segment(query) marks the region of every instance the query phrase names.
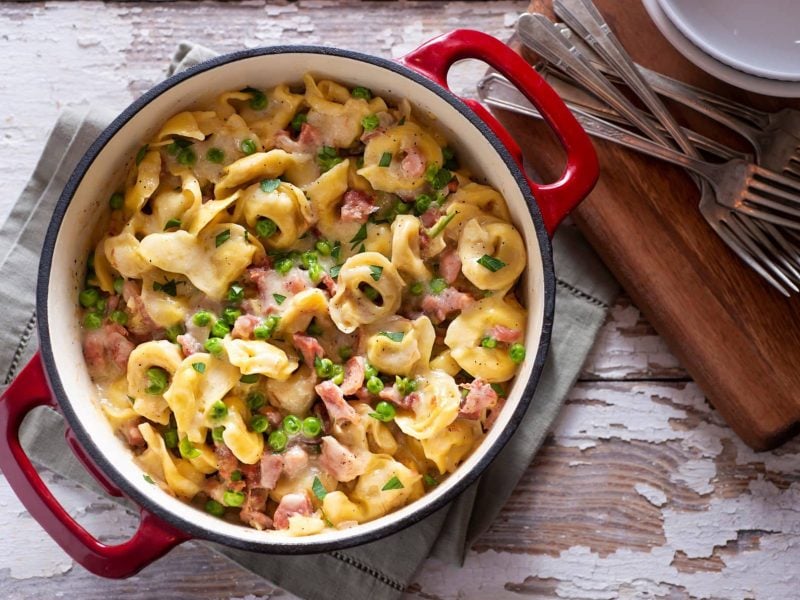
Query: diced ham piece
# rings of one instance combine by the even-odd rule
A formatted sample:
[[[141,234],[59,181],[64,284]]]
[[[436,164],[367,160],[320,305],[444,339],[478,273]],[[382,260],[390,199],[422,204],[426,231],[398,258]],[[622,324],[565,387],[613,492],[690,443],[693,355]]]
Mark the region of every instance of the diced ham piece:
[[[310,367],[314,367],[315,358],[318,357],[322,358],[324,355],[324,350],[316,338],[297,333],[293,333],[293,344],[302,354],[305,364]]]
[[[321,280],[322,283],[325,287],[331,297],[336,294],[336,282],[329,274],[325,273]]]
[[[362,191],[351,189],[345,192],[341,209],[341,222],[347,222],[366,223],[370,215],[380,209],[374,203],[372,197]]]
[[[109,323],[98,329],[89,331],[85,335],[83,342],[83,350],[91,375],[98,379],[106,379],[126,372],[128,358],[135,346],[127,337],[127,331],[118,324]]]
[[[328,379],[315,386],[315,390],[322,400],[330,417],[334,422],[339,421],[353,421],[357,420],[357,414],[354,408],[345,401],[341,388]]]
[[[226,482],[230,481],[232,473],[240,468],[238,460],[224,443],[216,443],[214,449],[215,454],[217,459],[219,475],[225,483]]]
[[[430,206],[421,216],[420,214],[420,219],[423,225],[427,228],[433,227],[438,221],[443,214],[440,208],[434,206]]]
[[[308,276],[304,276],[297,272],[286,275],[285,286],[287,290],[294,294],[297,294],[310,287]]]
[[[281,425],[283,417],[278,409],[268,405],[266,405],[258,409],[259,413],[267,417],[269,423],[272,428],[277,428]]]
[[[502,410],[505,403],[505,398],[499,398],[494,408],[489,411],[485,420],[483,424],[484,431],[488,431],[492,426],[497,419]]]
[[[283,455],[283,472],[291,479],[303,472],[308,465],[309,461],[309,457],[306,451],[300,446],[291,446]]]
[[[308,123],[303,123],[298,139],[294,141],[286,130],[278,131],[274,138],[275,147],[290,153],[309,153],[316,154],[323,142],[319,129]]]
[[[498,341],[504,343],[514,343],[520,341],[522,338],[522,330],[513,329],[500,325],[495,325],[489,331],[489,335]]]
[[[498,399],[498,395],[488,382],[482,379],[478,378],[471,383],[463,385],[468,391],[467,395],[462,399],[459,414],[462,417],[468,419],[478,419],[483,411],[495,406]]]
[[[364,402],[370,402],[372,398],[372,394],[365,386],[361,386],[354,394],[360,400]]]
[[[203,484],[203,491],[211,498],[222,504],[224,501],[224,495],[226,488],[224,484],[216,478],[212,477],[205,480]]]
[[[378,394],[381,399],[391,402],[401,408],[412,410],[414,405],[418,400],[419,396],[417,392],[413,392],[410,394],[404,396],[397,387],[395,384],[390,387],[386,387],[382,390]]]
[[[459,256],[456,250],[450,249],[441,254],[439,266],[439,270],[442,276],[448,284],[452,284],[457,278],[461,271],[462,264]]]
[[[366,362],[364,356],[353,356],[345,363],[345,369],[344,380],[340,387],[343,395],[354,395],[364,384]]]
[[[368,462],[366,455],[358,456],[332,436],[326,436],[321,439],[322,444],[322,448],[319,460],[319,465],[339,481],[343,482],[347,482],[351,481],[365,472]]]
[[[260,320],[257,316],[249,314],[245,314],[238,317],[235,322],[231,334],[232,338],[248,339],[251,337],[255,328],[260,322]]]
[[[274,489],[283,470],[284,460],[282,456],[277,454],[264,453],[260,460],[260,483],[259,487],[269,490]]]
[[[151,336],[160,329],[153,321],[147,311],[141,296],[141,289],[138,283],[132,280],[126,280],[123,285],[122,292],[123,298],[131,315],[128,325],[129,331],[137,336],[144,337]]]
[[[187,332],[187,333],[177,336],[176,340],[180,344],[184,357],[188,357],[192,354],[202,352],[203,350],[203,346],[192,334]]]
[[[380,121],[377,128],[367,131],[365,130],[361,135],[360,140],[365,143],[374,137],[382,133],[396,122],[396,120],[390,112],[386,111],[380,111],[376,115]]]
[[[401,168],[404,174],[408,178],[418,178],[425,174],[427,162],[424,156],[417,146],[413,146],[406,151],[406,155],[401,162]]]
[[[474,302],[474,298],[470,295],[459,291],[453,287],[449,287],[438,294],[430,294],[425,297],[422,302],[422,308],[425,313],[433,317],[439,322],[443,320],[451,313],[456,311],[463,310],[468,307]]]
[[[143,419],[139,418],[135,418],[121,425],[119,430],[122,434],[129,446],[133,448],[141,448],[145,447],[146,443],[138,427],[139,424],[143,422]]]
[[[268,491],[266,488],[249,488],[246,493],[246,498],[239,514],[241,520],[250,526],[260,530],[271,529],[273,525],[273,521],[269,516],[265,514]]]
[[[313,511],[313,506],[309,497],[305,491],[301,493],[293,493],[283,496],[273,516],[274,526],[277,529],[288,529],[289,525],[289,517],[297,515],[310,516]]]
[[[449,193],[453,193],[457,191],[459,186],[459,182],[457,178],[455,176],[448,184],[447,188],[449,192]]]

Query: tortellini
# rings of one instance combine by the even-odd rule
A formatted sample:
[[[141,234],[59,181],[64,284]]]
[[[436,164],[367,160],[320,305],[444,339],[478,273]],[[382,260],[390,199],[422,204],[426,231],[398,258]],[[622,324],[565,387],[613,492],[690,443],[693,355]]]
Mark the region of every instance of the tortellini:
[[[504,348],[487,348],[480,343],[491,328],[499,325],[512,330],[523,331],[526,317],[525,310],[512,299],[505,299],[498,295],[485,298],[463,311],[448,327],[444,342],[451,350],[451,356],[466,372],[475,377],[479,377],[491,383],[507,381],[513,377],[517,366]]]
[[[265,241],[270,247],[284,249],[291,247],[308,229],[312,222],[312,217],[310,204],[303,191],[289,183],[281,183],[273,190],[266,193],[260,184],[255,184],[247,188],[242,195],[242,202],[245,220],[250,227],[255,227],[260,218],[269,218],[277,227],[277,231]]]
[[[188,460],[174,457],[169,453],[162,438],[149,423],[144,423],[138,426],[142,436],[147,444],[147,449],[137,459],[143,466],[150,477],[166,483],[167,488],[177,496],[184,499],[191,499],[200,491],[202,484],[205,479],[204,473],[195,468]]]
[[[412,280],[427,280],[431,279],[431,274],[421,257],[420,246],[420,220],[412,215],[398,215],[392,225],[392,262],[401,274],[408,276]]]
[[[434,328],[428,316],[422,316],[413,321],[396,316],[386,319],[367,329],[367,357],[370,363],[380,371],[393,375],[407,376],[414,372],[427,369],[435,338]]]
[[[296,370],[299,364],[295,361],[289,358],[283,350],[265,341],[257,340],[225,339],[224,346],[230,363],[238,367],[244,375],[261,374],[276,380],[281,381],[288,379],[292,372]]]
[[[339,329],[347,333],[354,331],[359,325],[370,324],[385,316],[396,313],[401,301],[401,294],[404,282],[394,266],[385,256],[375,252],[365,252],[351,257],[342,266],[339,274],[337,292],[330,302],[330,314]],[[378,294],[373,301],[367,294],[367,286]]]
[[[182,355],[176,346],[167,341],[152,341],[141,344],[134,349],[129,356],[127,373],[128,393],[134,400],[133,408],[138,413],[150,420],[162,424],[167,424],[169,420],[169,407],[162,394],[153,394],[148,391],[148,369],[155,367],[162,369],[171,377],[178,369],[183,359]]]
[[[367,179],[375,190],[397,193],[412,192],[421,188],[425,183],[425,169],[419,170],[416,164],[441,166],[443,161],[442,150],[434,138],[415,123],[407,123],[393,127],[369,140],[364,153],[364,166],[357,173]],[[382,166],[381,161],[386,154],[391,158],[390,164]],[[413,168],[408,164],[410,155],[416,162]]]
[[[272,179],[284,176],[297,185],[303,185],[310,182],[313,178],[313,159],[305,155],[291,154],[279,149],[275,149],[267,152],[258,152],[242,158],[225,168],[223,177],[215,186],[214,193],[217,198],[223,198],[228,196],[239,187],[257,180]]]
[[[186,276],[194,286],[211,298],[217,300],[221,299],[233,281],[240,276],[251,261],[256,249],[245,237],[245,229],[239,225],[230,223],[209,226],[197,236],[182,230],[170,233],[157,233],[145,237],[140,244],[140,253],[153,266]]]
[[[423,377],[423,385],[417,393],[418,399],[411,410],[402,410],[398,411],[395,421],[402,432],[417,439],[424,440],[438,435],[457,418],[462,396],[453,377],[441,371],[430,370]]]
[[[479,421],[475,420],[457,419],[435,436],[420,441],[426,457],[435,463],[441,474],[452,472],[471,451],[476,443],[481,437],[483,432]]]
[[[512,285],[521,274],[525,267],[525,250],[523,241],[517,230],[509,223],[489,223],[482,226],[475,218],[465,225],[458,246],[458,252],[462,265],[462,271],[467,279],[481,290],[497,290],[506,289]],[[484,262],[487,258],[496,262],[492,266]]]

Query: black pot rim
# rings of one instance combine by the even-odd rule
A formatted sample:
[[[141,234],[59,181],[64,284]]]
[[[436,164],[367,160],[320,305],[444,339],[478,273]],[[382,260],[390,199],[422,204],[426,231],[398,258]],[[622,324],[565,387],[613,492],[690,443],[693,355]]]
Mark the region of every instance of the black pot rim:
[[[506,148],[484,122],[460,99],[451,92],[415,71],[397,62],[359,52],[323,46],[297,45],[281,45],[244,50],[216,57],[170,77],[155,86],[132,103],[102,132],[77,165],[57,202],[45,239],[38,272],[36,301],[41,355],[50,387],[68,424],[84,449],[100,469],[132,500],[174,527],[196,538],[215,542],[244,550],[280,554],[305,554],[344,549],[381,539],[421,521],[458,496],[479,477],[510,439],[528,408],[541,375],[549,347],[555,302],[555,278],[552,259],[552,249],[542,216],[526,179]],[[355,60],[381,67],[399,76],[407,78],[437,94],[472,123],[499,154],[522,192],[534,224],[543,267],[544,293],[543,320],[539,343],[532,370],[519,403],[504,431],[470,471],[459,475],[459,481],[437,500],[400,519],[391,521],[379,528],[341,540],[315,542],[313,536],[304,539],[304,543],[284,544],[278,537],[265,535],[263,542],[244,541],[197,525],[165,509],[157,502],[128,483],[126,479],[105,456],[73,410],[59,376],[49,334],[48,286],[56,241],[67,209],[83,178],[99,154],[114,135],[142,109],[160,95],[176,85],[197,75],[218,67],[249,58],[287,53],[327,55]]]

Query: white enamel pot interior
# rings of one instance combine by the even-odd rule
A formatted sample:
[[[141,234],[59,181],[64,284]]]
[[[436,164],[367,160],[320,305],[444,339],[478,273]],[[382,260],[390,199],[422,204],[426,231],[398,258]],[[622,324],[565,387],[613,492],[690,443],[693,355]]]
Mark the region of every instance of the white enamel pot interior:
[[[515,430],[532,396],[546,354],[551,325],[555,289],[549,239],[527,183],[507,151],[481,120],[452,94],[413,71],[394,62],[351,52],[315,47],[282,47],[258,49],[220,57],[167,80],[131,105],[94,144],[73,175],[56,210],[42,255],[37,296],[42,356],[50,386],[68,422],[82,446],[103,473],[144,508],[187,534],[244,549],[284,553],[308,553],[346,547],[380,538],[424,518],[456,496],[486,468]],[[514,223],[526,241],[528,266],[522,282],[525,304],[529,313],[525,338],[528,351],[501,414],[481,444],[456,472],[419,500],[381,518],[353,528],[305,537],[290,537],[278,532],[261,531],[220,520],[179,500],[144,480],[142,469],[135,464],[132,453],[114,433],[97,403],[97,394],[88,373],[81,346],[77,297],[84,279],[89,235],[100,214],[108,209],[108,197],[118,187],[137,149],[154,135],[167,118],[181,111],[209,106],[220,93],[249,86],[266,89],[285,82],[299,84],[305,72],[351,86],[362,85],[389,99],[408,98],[417,109],[435,116],[462,163],[506,198]]]

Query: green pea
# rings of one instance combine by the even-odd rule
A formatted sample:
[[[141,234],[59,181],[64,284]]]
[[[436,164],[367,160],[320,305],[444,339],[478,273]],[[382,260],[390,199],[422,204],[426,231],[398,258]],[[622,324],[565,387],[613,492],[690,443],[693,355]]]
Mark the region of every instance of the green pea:
[[[491,349],[496,348],[497,344],[497,340],[494,338],[489,336],[485,336],[481,341],[481,346],[485,348]]]
[[[230,475],[230,480],[234,482],[241,481],[242,479],[242,472],[238,469],[233,471]]]
[[[236,320],[242,315],[242,311],[238,309],[230,308],[225,308],[222,313],[222,320],[228,325],[233,326]]]
[[[312,264],[318,263],[318,254],[313,251],[307,251],[302,253],[301,258],[301,263],[305,269],[309,269]]]
[[[221,419],[227,416],[228,412],[228,407],[221,401],[217,401],[210,407],[210,417],[215,420]]]
[[[165,333],[168,340],[174,343],[178,342],[177,341],[177,337],[185,332],[182,324],[178,324],[166,328]]]
[[[274,452],[281,452],[285,449],[288,442],[288,437],[285,431],[279,429],[270,433],[268,439],[268,443],[271,448]]]
[[[370,114],[362,118],[361,124],[365,131],[371,131],[375,129],[379,126],[380,122],[378,116],[374,114]]]
[[[366,386],[369,392],[373,394],[377,394],[384,389],[384,383],[380,378],[373,376],[368,379]]]
[[[342,365],[334,364],[331,379],[332,382],[337,385],[341,385],[344,380],[344,369]]]
[[[116,294],[121,294],[122,292],[125,281],[124,278],[120,277],[116,277],[114,280],[113,287]]]
[[[293,266],[293,262],[290,258],[286,258],[280,260],[275,263],[275,270],[279,273],[283,275],[287,274]]]
[[[224,160],[224,152],[220,149],[215,147],[211,147],[207,152],[206,157],[208,161],[217,164],[221,164]]]
[[[372,92],[367,88],[362,86],[358,86],[353,88],[351,92],[352,97],[359,99],[370,100],[372,97]]]
[[[526,349],[522,344],[518,343],[513,343],[509,348],[509,356],[513,362],[518,364],[522,362],[525,358],[526,354]]]
[[[369,416],[383,422],[388,422],[394,419],[396,415],[396,409],[390,402],[380,401],[375,407],[375,411],[369,414]]]
[[[315,357],[315,368],[316,372],[320,377],[325,378],[329,378],[333,373],[333,369],[334,365],[331,359]]]
[[[434,294],[438,294],[448,287],[446,281],[442,278],[433,278],[429,284],[430,289]]]
[[[224,346],[219,338],[208,338],[204,344],[204,349],[208,352],[215,356],[219,357],[222,353]]]
[[[315,249],[323,256],[330,256],[332,252],[332,246],[329,241],[325,240],[318,240],[315,245]]]
[[[430,207],[433,201],[433,199],[430,195],[426,194],[421,194],[416,200],[414,204],[415,213],[418,215],[425,213]]]
[[[417,296],[421,295],[424,291],[424,284],[421,282],[415,282],[409,287],[409,291],[412,295]]]
[[[88,308],[94,306],[100,298],[99,290],[95,288],[87,288],[80,292],[79,297],[79,302],[84,308]]]
[[[191,459],[198,458],[201,454],[200,449],[199,451],[187,437],[183,437],[180,441],[178,446],[180,455],[184,458]]]
[[[180,151],[177,156],[177,162],[182,165],[187,166],[193,166],[197,160],[197,156],[193,149],[187,147],[181,150]]]
[[[122,326],[127,325],[128,317],[127,313],[121,310],[114,310],[110,316],[111,321],[118,324]]]
[[[146,393],[152,395],[160,395],[166,390],[169,378],[167,373],[163,368],[157,367],[152,367],[146,370],[146,376],[148,381],[148,385],[145,389]]]
[[[244,298],[244,287],[234,282],[230,287],[226,295],[226,301],[234,303],[240,303]]]
[[[398,214],[407,214],[411,212],[411,204],[402,201],[398,201],[394,207],[394,211]]]
[[[211,336],[217,338],[222,338],[230,332],[230,328],[225,321],[220,319],[218,320],[212,325],[210,333]]]
[[[293,415],[287,415],[282,422],[282,428],[287,434],[292,435],[297,433],[301,431],[302,426],[302,422],[297,416]]]
[[[266,432],[269,428],[269,421],[267,417],[263,415],[258,414],[258,415],[253,416],[250,422],[250,426],[253,431],[258,433],[262,433]]]
[[[248,138],[249,139],[242,140],[240,144],[240,148],[242,152],[246,155],[250,155],[256,152],[257,148],[256,144],[253,140]]]
[[[353,353],[352,347],[345,346],[338,349],[338,353],[341,360],[345,361],[352,357]]]
[[[309,268],[308,272],[309,278],[313,281],[311,282],[317,283],[321,280],[325,273],[324,268],[318,263],[313,263]]]
[[[259,218],[257,222],[255,227],[257,236],[263,238],[268,238],[277,232],[278,228],[277,224],[272,220],[268,218]]]
[[[224,516],[225,512],[225,507],[220,503],[215,500],[211,499],[206,502],[205,507],[206,512],[215,516],[220,517]]]
[[[211,321],[213,317],[211,313],[207,311],[202,310],[194,314],[192,319],[194,324],[199,327],[203,327],[208,325]]]
[[[266,404],[266,399],[263,393],[255,391],[249,394],[246,398],[246,402],[248,407],[251,411],[255,411],[261,408]]]
[[[107,304],[107,300],[103,297],[100,297],[97,301],[95,305],[95,310],[100,313],[104,312]]]
[[[302,435],[307,438],[313,438],[319,435],[322,430],[322,423],[320,419],[313,416],[309,416],[304,419],[302,423]]]
[[[373,377],[377,377],[378,373],[377,369],[370,364],[368,363],[365,367],[365,376],[367,380],[368,380]]]
[[[233,507],[241,507],[245,500],[245,495],[241,492],[226,490],[223,496],[223,501],[226,506]]]
[[[212,429],[212,438],[215,442],[219,443],[223,443],[223,434],[225,429],[223,425]]]

